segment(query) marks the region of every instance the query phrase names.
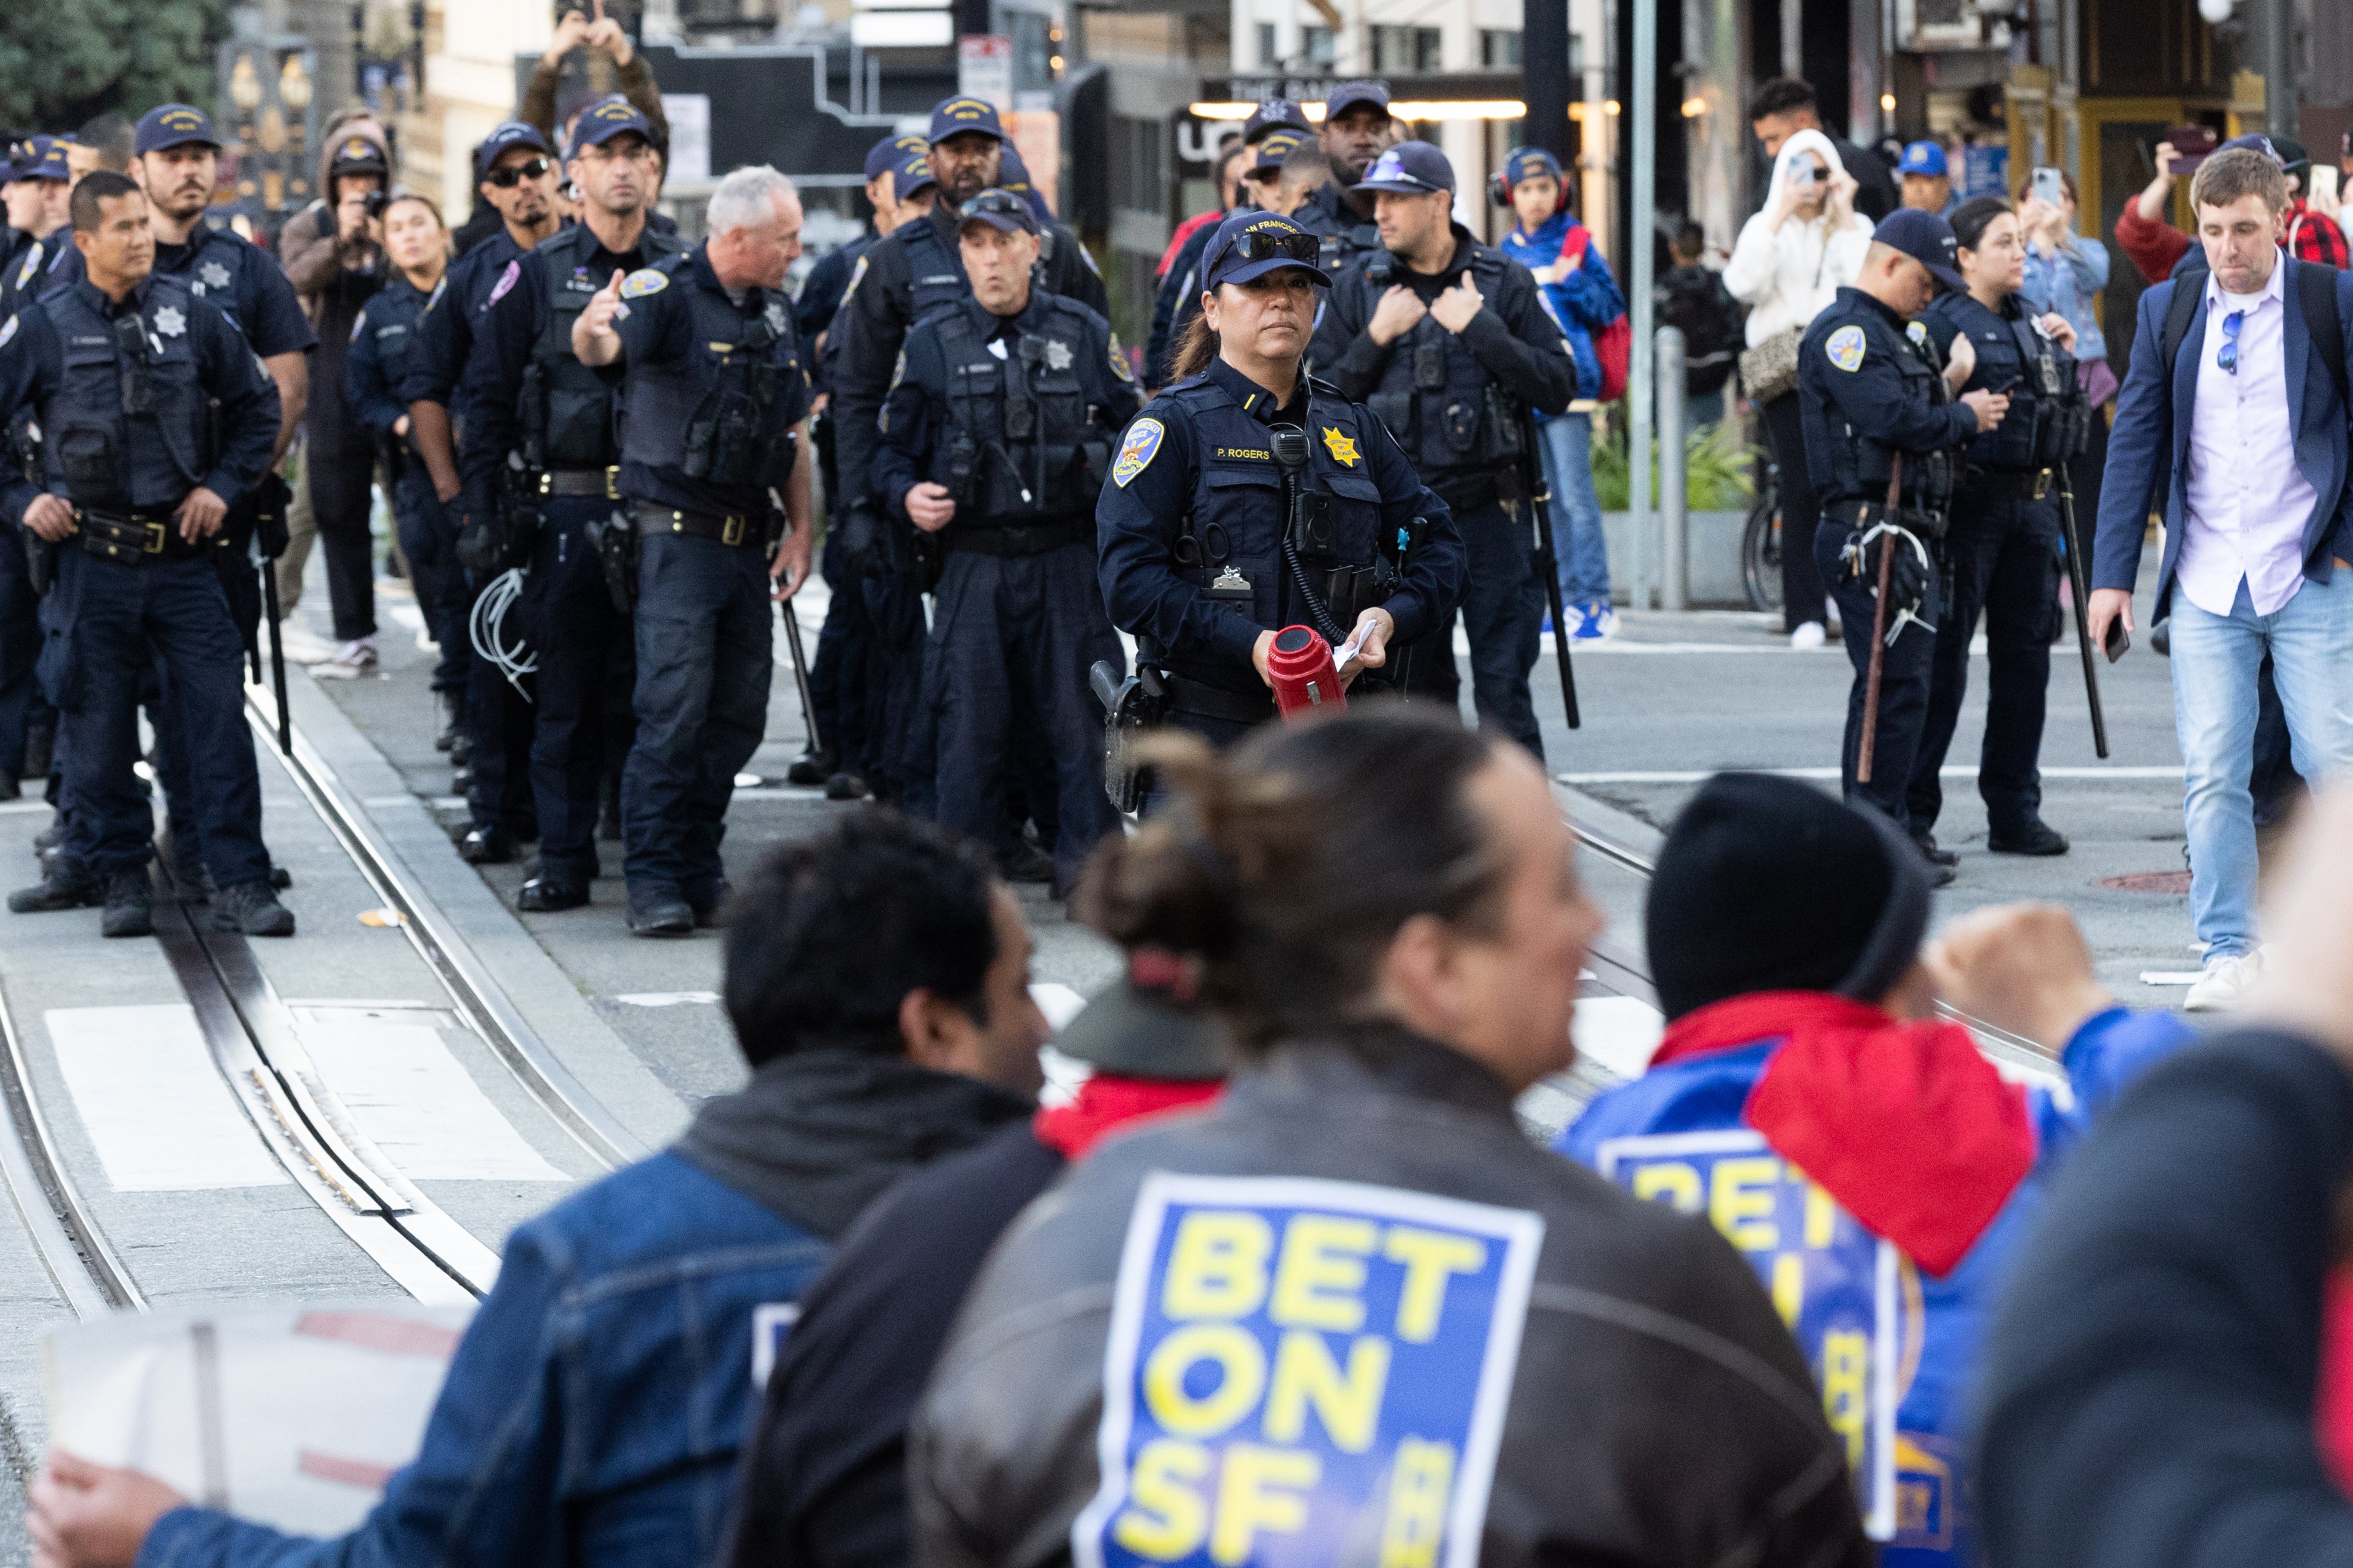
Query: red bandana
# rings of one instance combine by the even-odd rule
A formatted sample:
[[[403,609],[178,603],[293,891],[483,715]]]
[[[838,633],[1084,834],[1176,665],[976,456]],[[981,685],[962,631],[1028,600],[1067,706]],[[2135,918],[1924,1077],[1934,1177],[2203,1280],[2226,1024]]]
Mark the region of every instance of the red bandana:
[[[1038,1110],[1032,1127],[1038,1140],[1074,1162],[1083,1157],[1102,1138],[1134,1121],[1206,1104],[1220,1093],[1224,1085],[1219,1080],[1171,1080],[1099,1075],[1086,1079],[1071,1104]]]

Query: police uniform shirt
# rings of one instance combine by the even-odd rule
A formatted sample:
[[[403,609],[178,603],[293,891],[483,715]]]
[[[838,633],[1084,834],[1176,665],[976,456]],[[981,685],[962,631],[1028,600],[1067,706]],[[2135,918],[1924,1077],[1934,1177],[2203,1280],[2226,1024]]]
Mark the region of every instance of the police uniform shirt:
[[[404,275],[396,270],[380,291],[367,301],[355,321],[346,359],[347,374],[346,399],[355,417],[376,437],[390,437],[395,424],[407,414],[406,403],[397,395],[417,348],[417,323],[433,294],[419,289]]]
[[[1335,179],[1317,188],[1291,217],[1297,226],[1327,241],[1324,247],[1324,264],[1327,272],[1335,276],[1346,270],[1359,257],[1381,248],[1377,224],[1372,217],[1359,215],[1347,199],[1346,190]]]
[[[51,288],[79,279],[79,253],[73,244],[70,223],[29,242],[0,281],[0,320],[17,311]]]
[[[413,353],[397,395],[405,403],[433,402],[448,407],[454,421],[464,423],[465,414],[457,393],[470,353],[477,319],[490,295],[502,286],[510,289],[519,282],[527,253],[502,226],[497,234],[453,261],[419,319],[417,353]]]
[[[1221,359],[1213,360],[1200,378],[1180,381],[1152,401],[1129,428],[1097,507],[1099,569],[1108,608],[1115,626],[1156,640],[1175,662],[1210,661],[1256,684],[1251,656],[1260,632],[1278,628],[1284,617],[1298,618],[1288,582],[1282,582],[1278,626],[1260,626],[1247,607],[1209,598],[1201,585],[1179,574],[1175,545],[1205,478],[1212,487],[1222,478],[1256,485],[1277,471],[1268,442],[1255,432],[1274,425],[1298,426],[1306,418],[1308,384],[1303,376],[1289,405],[1279,409],[1272,396]],[[1378,421],[1359,407],[1354,440],[1309,430],[1311,452],[1345,471],[1366,471],[1378,489],[1378,522],[1386,531],[1404,529],[1424,519],[1423,535],[1389,597],[1381,603],[1397,622],[1390,649],[1430,632],[1452,616],[1466,570],[1464,549],[1447,504],[1421,482],[1407,458]],[[1230,396],[1253,432],[1249,445],[1204,442],[1192,415],[1176,395],[1204,381]],[[1232,541],[1234,555],[1255,555],[1273,571],[1282,521],[1269,489],[1268,537],[1262,546]]]
[[[552,307],[545,247],[561,238],[585,245],[586,258],[569,269],[569,283],[592,294],[607,286],[617,271],[627,277],[644,269],[651,259],[678,252],[675,244],[648,243],[648,234],[624,252],[608,251],[584,226],[575,226],[518,259],[512,285],[493,289],[476,316],[469,358],[461,373],[458,399],[468,410],[467,438],[460,458],[461,478],[470,493],[488,493],[510,451],[522,444],[519,398],[527,368]]]
[[[643,373],[657,367],[714,367],[711,355],[727,346],[697,338],[691,296],[698,291],[718,296],[737,321],[739,332],[764,315],[775,335],[766,351],[776,372],[776,404],[768,419],[786,459],[773,481],[779,493],[797,457],[789,433],[806,416],[811,396],[786,295],[780,289],[747,289],[740,300],[730,296],[716,278],[702,246],[691,253],[670,257],[624,280],[624,313],[613,324],[625,350],[620,363],[627,381],[627,397],[644,399]],[[718,483],[688,476],[676,465],[637,461],[625,451],[617,483],[623,494],[662,507],[710,516],[765,516],[771,505],[765,488]],[[638,426],[650,427],[653,417],[633,401]],[[707,395],[710,376],[701,377]]]
[[[971,340],[989,354],[997,388],[1025,371],[1019,344],[1025,337],[1045,336],[1045,350],[1027,382],[1041,426],[1047,416],[1040,383],[1045,376],[1072,372],[1083,406],[1075,437],[1103,437],[1120,429],[1137,410],[1139,400],[1124,359],[1112,349],[1110,325],[1101,315],[1071,302],[1033,292],[1025,309],[1013,317],[997,317],[972,299],[958,312]],[[908,334],[903,359],[884,406],[881,442],[874,458],[874,491],[894,514],[903,515],[905,492],[917,482],[945,482],[937,468],[940,450],[958,428],[950,394],[956,373],[942,320],[921,322]],[[1056,494],[1038,495],[1018,518],[1022,522],[1087,513],[1094,498],[1075,482],[1065,482]],[[951,527],[990,515],[979,505],[1005,475],[1003,457],[976,452],[973,502],[960,504]],[[1070,453],[1046,453],[1050,476],[1064,474]],[[1030,462],[1024,461],[1013,482],[1029,487]]]
[[[1925,454],[1959,446],[1976,433],[1976,417],[1965,405],[1931,403],[1920,372],[1937,374],[1909,337],[1912,325],[1871,295],[1851,287],[1841,287],[1832,304],[1818,315],[1802,339],[1799,355],[1800,402],[1809,476],[1825,504],[1850,500],[1884,500],[1883,477],[1876,488],[1861,479],[1853,453],[1858,441],[1908,453]]]
[[[225,312],[169,280],[143,279],[119,305],[85,280],[29,304],[0,327],[0,428],[12,425],[21,412],[32,411],[49,436],[44,446],[47,490],[71,500],[58,451],[60,433],[78,421],[110,428],[117,442],[131,442],[133,451],[117,446],[112,456],[135,508],[168,510],[200,485],[233,507],[259,481],[271,458],[280,416],[279,391]],[[217,402],[220,445],[206,472],[164,479],[175,465],[134,460],[134,453],[163,438],[158,419],[121,413],[119,351],[112,335],[58,326],[58,318],[93,315],[111,328],[125,311],[141,312],[153,361],[159,364],[188,353],[201,395]],[[57,407],[59,394],[69,389],[69,363],[84,373],[103,364],[100,377],[80,381],[85,389],[103,386],[102,402],[75,411]],[[17,521],[40,489],[12,468],[0,470],[9,481],[0,491],[0,515]]]
[[[229,230],[213,228],[200,217],[186,244],[155,243],[154,275],[179,279],[194,296],[217,308],[246,339],[253,353],[265,359],[316,348],[320,341],[290,283],[270,256]],[[81,281],[86,275],[81,257],[68,233],[62,235],[67,255],[50,274],[53,284]]]
[[[1949,362],[1952,342],[1965,332],[1971,339],[1977,360],[1963,392],[1983,389],[2009,395],[2014,401],[2000,426],[1972,437],[1966,457],[1973,468],[2028,473],[2048,464],[2037,461],[2037,432],[2049,420],[2037,421],[2035,404],[2042,396],[2040,357],[2048,352],[2064,387],[2073,385],[2074,361],[2053,342],[2045,343],[2032,311],[2020,294],[2007,296],[1999,313],[1965,292],[1949,291],[1940,296],[1920,318],[1920,323],[1943,359]]]
[[[970,286],[962,270],[957,218],[942,195],[929,215],[903,225],[873,245],[860,260],[830,333],[829,350],[839,345],[839,359],[828,371],[838,417],[838,466],[846,502],[866,495],[873,446],[879,438],[878,416],[907,332],[933,298],[970,297]],[[1041,254],[1050,238],[1050,255],[1040,254],[1044,289],[1108,315],[1108,292],[1077,237],[1060,224],[1048,224],[1041,237]]]
[[[794,308],[796,331],[807,352],[812,353],[820,336],[825,334],[848,289],[857,261],[882,237],[871,229],[828,253],[813,266],[804,281]],[[825,390],[821,367],[818,376],[818,390]]]

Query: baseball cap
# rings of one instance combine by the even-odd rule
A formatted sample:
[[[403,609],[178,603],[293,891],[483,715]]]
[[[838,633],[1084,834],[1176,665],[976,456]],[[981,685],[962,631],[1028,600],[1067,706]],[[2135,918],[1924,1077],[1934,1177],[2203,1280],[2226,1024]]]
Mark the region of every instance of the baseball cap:
[[[18,144],[8,164],[5,184],[25,180],[44,179],[70,183],[72,177],[63,142],[58,137],[44,134],[34,136]]]
[[[1328,287],[1330,282],[1320,263],[1321,240],[1286,217],[1269,213],[1241,211],[1224,219],[1204,250],[1201,272],[1203,289],[1212,289],[1223,283],[1245,283],[1281,268],[1296,268],[1309,274],[1317,283]]]
[[[923,137],[909,133],[884,138],[874,145],[866,156],[863,177],[870,180],[895,171],[910,153],[920,154],[927,151],[928,143]]]
[[[1004,233],[1025,232],[1034,235],[1039,231],[1036,212],[1024,195],[998,187],[992,187],[982,191],[964,203],[957,210],[959,229],[972,222],[984,222]]]
[[[889,170],[892,177],[892,195],[894,201],[904,201],[925,187],[935,187],[937,182],[930,168],[927,147],[910,152],[902,151]]]
[[[1256,145],[1271,132],[1286,128],[1295,130],[1303,136],[1312,131],[1303,110],[1294,101],[1286,99],[1270,98],[1260,101],[1244,123],[1243,139],[1245,145]]]
[[[575,157],[585,146],[600,145],[623,133],[634,132],[650,145],[654,141],[651,125],[645,116],[621,94],[609,94],[582,112],[575,124],[571,153]]]
[[[166,103],[148,111],[137,122],[134,132],[134,152],[141,155],[185,144],[220,145],[206,114],[192,106],[179,103]]]
[[[1535,147],[1525,147],[1513,151],[1507,157],[1503,167],[1503,177],[1507,189],[1529,178],[1548,177],[1559,183],[1562,176],[1559,163],[1549,151]]]
[[[1409,141],[1384,151],[1356,186],[1360,190],[1385,191],[1399,194],[1452,193],[1455,189],[1454,174],[1448,160],[1437,146],[1427,142]]]
[[[1224,1078],[1227,1068],[1226,1027],[1194,1000],[1181,958],[1164,950],[1136,949],[1129,952],[1127,973],[1094,997],[1053,1039],[1055,1050],[1113,1075],[1180,1081],[1202,1081]]]
[[[1898,164],[1898,175],[1919,175],[1930,177],[1948,177],[1949,169],[1946,153],[1937,142],[1924,140],[1906,144]]]
[[[552,157],[553,150],[546,138],[535,125],[521,121],[509,121],[498,124],[474,149],[472,161],[476,179],[480,179],[503,153],[512,147],[524,147]]]
[[[1256,145],[1256,157],[1245,173],[1251,176],[1278,174],[1290,154],[1310,140],[1305,133],[1288,129],[1279,129],[1271,132]]]
[[[983,100],[966,96],[958,96],[943,100],[933,110],[928,139],[934,142],[961,132],[977,132],[987,134],[1003,142],[1007,142],[996,108]]]
[[[1947,289],[1965,292],[1967,285],[1957,268],[1957,241],[1949,225],[1942,218],[1923,209],[1898,209],[1879,222],[1873,238],[1919,261]]]
[[[2310,167],[2311,162],[2310,153],[2301,143],[2285,137],[2272,138],[2274,152],[2288,173],[2300,174]]]
[[[2267,135],[2260,132],[2246,134],[2231,139],[2220,144],[2216,151],[2249,150],[2258,152],[2274,162],[2284,164],[2286,161],[2274,141]]]
[[[1352,80],[1337,84],[1327,93],[1325,100],[1325,118],[1327,121],[1337,118],[1349,108],[1360,104],[1370,104],[1387,111],[1391,102],[1388,89],[1385,83],[1375,80]]]
[[[388,174],[388,163],[384,149],[369,137],[351,134],[341,140],[334,150],[329,167],[330,177],[357,174]]]

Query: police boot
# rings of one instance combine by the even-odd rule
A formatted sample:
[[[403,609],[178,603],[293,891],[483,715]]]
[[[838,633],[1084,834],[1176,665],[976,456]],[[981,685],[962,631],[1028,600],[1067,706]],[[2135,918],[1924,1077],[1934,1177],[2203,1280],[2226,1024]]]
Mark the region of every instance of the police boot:
[[[470,794],[474,776],[470,758],[452,752],[451,794],[461,798]]]
[[[543,873],[527,880],[517,895],[516,907],[522,912],[560,912],[586,906],[590,901],[590,890],[585,884],[565,882],[549,877]]]
[[[1913,840],[1924,858],[1934,866],[1952,868],[1957,865],[1958,858],[1957,853],[1940,847],[1932,831],[1922,829],[1912,833]]]
[[[26,778],[46,778],[51,771],[54,752],[55,721],[44,721],[28,723],[26,734],[26,747],[22,775]]]
[[[65,835],[65,826],[61,815],[53,815],[52,822],[33,839],[33,849],[37,858],[46,857],[51,851],[61,847]]]
[[[2070,847],[2069,840],[2037,816],[2017,830],[1994,834],[1989,837],[1989,847],[1993,853],[2036,857],[2053,857],[2066,854]]]
[[[733,889],[730,882],[723,876],[707,883],[691,885],[684,891],[684,896],[692,911],[694,926],[707,930],[724,923]]]
[[[41,883],[12,892],[7,899],[7,909],[16,913],[47,912],[99,906],[104,901],[104,891],[97,879],[77,861],[63,858],[45,866]]]
[[[691,935],[696,923],[693,907],[673,889],[659,889],[630,892],[627,919],[628,928],[634,934],[649,937]]]
[[[448,691],[437,691],[434,695],[440,723],[434,748],[439,752],[451,753],[459,740],[462,713],[462,705],[458,693]]]
[[[513,837],[503,829],[491,826],[478,826],[466,833],[458,842],[458,852],[461,859],[471,865],[509,863],[514,858],[516,844]]]
[[[836,801],[851,801],[863,799],[868,793],[868,785],[861,776],[844,772],[834,773],[825,781],[824,792],[827,799]]]
[[[787,782],[796,785],[812,786],[824,784],[834,774],[835,758],[829,751],[813,747],[802,753],[789,764],[786,774]]]
[[[289,937],[295,933],[295,916],[280,902],[267,880],[240,883],[216,892],[212,899],[210,924],[213,930],[264,937]]]
[[[109,875],[105,880],[101,935],[110,939],[153,935],[153,884],[148,871],[143,868],[132,870],[119,870]]]

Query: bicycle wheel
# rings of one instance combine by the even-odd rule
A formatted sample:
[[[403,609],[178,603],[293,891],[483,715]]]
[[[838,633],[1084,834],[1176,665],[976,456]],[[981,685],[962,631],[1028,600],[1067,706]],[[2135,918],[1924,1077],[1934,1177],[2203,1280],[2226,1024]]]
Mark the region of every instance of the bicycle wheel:
[[[1782,608],[1781,532],[1778,488],[1768,477],[1749,513],[1745,525],[1740,552],[1745,595],[1751,609],[1764,613]]]

